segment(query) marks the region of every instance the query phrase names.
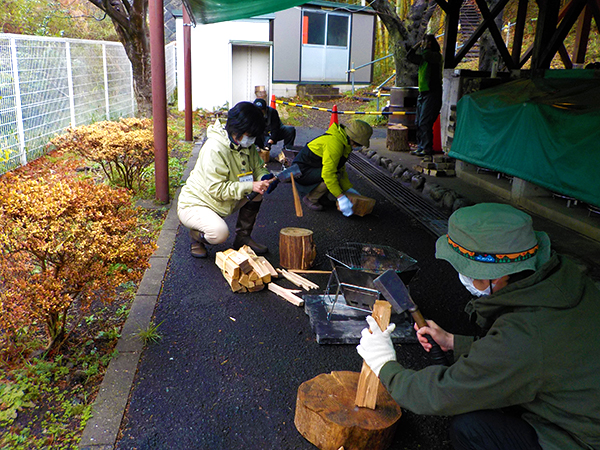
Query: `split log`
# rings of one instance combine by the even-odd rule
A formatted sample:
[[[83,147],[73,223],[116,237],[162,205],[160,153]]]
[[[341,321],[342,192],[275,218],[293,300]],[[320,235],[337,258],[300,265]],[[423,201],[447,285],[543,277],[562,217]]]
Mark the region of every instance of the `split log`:
[[[268,289],[296,306],[304,306],[304,300],[293,293],[294,291],[289,290],[278,285],[274,283],[269,283]]]
[[[376,374],[370,368],[364,360],[359,379],[356,394],[355,404],[360,407],[375,409],[378,395],[378,391],[385,390]],[[386,330],[389,324],[391,316],[391,303],[379,300],[374,303],[372,316],[376,321],[382,331]]]
[[[284,277],[297,286],[301,287],[308,291],[314,289],[318,289],[319,287],[318,285],[303,277],[292,272],[289,272],[285,270],[277,269],[278,273],[282,274]]]
[[[307,229],[291,227],[280,229],[279,249],[280,253],[280,265],[287,269],[307,269],[311,267],[316,256],[316,247],[313,241],[313,232]]]
[[[394,124],[388,126],[387,130],[386,141],[386,146],[388,150],[392,151],[403,152],[407,152],[410,150],[409,143],[409,137],[408,128],[401,124]]]
[[[346,195],[353,205],[353,214],[361,217],[371,213],[373,210],[376,200],[375,199],[360,195],[350,193],[346,193]],[[339,201],[337,204],[338,211],[339,209]]]
[[[337,450],[342,446],[347,450],[384,450],[392,443],[397,424],[401,416],[401,409],[385,389],[380,390],[377,400],[377,409],[356,408],[354,404],[359,374],[355,372],[340,371],[320,375],[302,384],[298,390],[294,423],[299,432],[309,441],[321,450]]]

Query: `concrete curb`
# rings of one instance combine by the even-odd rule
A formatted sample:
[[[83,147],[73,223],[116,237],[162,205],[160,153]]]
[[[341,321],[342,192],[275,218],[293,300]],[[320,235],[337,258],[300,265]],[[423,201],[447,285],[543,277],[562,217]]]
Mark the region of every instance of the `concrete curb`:
[[[116,347],[117,355],[110,361],[96,399],[92,407],[92,415],[83,431],[79,446],[80,450],[110,450],[114,448],[133,384],[134,378],[144,345],[137,335],[139,331],[147,328],[151,322],[156,304],[159,297],[179,226],[179,221],[175,207],[180,192],[179,188],[168,206],[169,210],[157,240],[157,248],[149,261],[150,266],[146,271],[141,281]],[[195,144],[182,179],[186,180],[197,160],[201,142]]]

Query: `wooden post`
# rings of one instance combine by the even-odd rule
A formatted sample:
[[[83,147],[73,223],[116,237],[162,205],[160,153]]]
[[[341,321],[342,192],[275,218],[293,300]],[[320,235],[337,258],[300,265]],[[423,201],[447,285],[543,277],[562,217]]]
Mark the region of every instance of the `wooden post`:
[[[316,248],[313,239],[313,232],[307,229],[291,227],[280,229],[279,249],[280,253],[280,265],[287,269],[309,269],[312,265],[316,256]]]
[[[364,361],[358,383],[355,402],[357,406],[375,409],[376,405],[378,391],[381,384],[378,377]],[[381,301],[377,300],[374,305],[372,314],[382,331],[386,330],[389,324],[391,316],[391,304],[386,301]]]

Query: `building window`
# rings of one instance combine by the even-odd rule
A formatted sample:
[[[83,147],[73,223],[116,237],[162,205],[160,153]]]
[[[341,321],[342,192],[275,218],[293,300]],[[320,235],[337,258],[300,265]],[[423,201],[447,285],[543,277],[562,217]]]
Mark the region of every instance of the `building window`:
[[[332,13],[317,11],[303,11],[303,44],[323,45],[346,48],[348,46],[349,20],[349,16]]]

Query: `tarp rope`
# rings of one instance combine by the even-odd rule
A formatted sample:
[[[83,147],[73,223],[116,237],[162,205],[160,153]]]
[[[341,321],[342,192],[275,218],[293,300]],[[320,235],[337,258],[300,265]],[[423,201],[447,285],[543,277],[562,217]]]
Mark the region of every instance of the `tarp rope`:
[[[356,115],[407,115],[416,114],[415,111],[353,111],[335,111],[332,109],[325,108],[300,104],[296,103],[279,100],[275,100],[275,103],[296,107],[308,109],[325,112],[341,114]]]

